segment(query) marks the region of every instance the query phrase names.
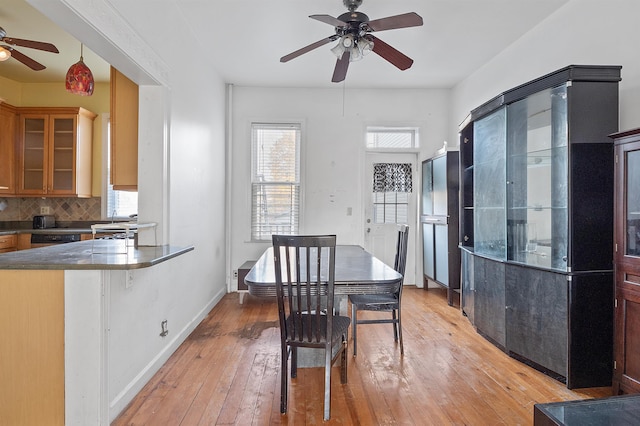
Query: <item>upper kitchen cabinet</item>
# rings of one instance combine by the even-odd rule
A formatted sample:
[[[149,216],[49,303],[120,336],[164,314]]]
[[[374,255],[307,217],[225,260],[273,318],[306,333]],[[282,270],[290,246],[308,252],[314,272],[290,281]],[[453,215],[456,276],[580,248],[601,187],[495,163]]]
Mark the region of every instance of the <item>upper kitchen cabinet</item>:
[[[111,105],[110,132],[111,160],[110,179],[114,190],[120,190],[137,191],[138,178],[138,107],[139,103],[138,86],[117,70],[111,66]]]
[[[19,108],[19,122],[18,169],[17,175],[18,185],[16,193],[23,196],[64,196],[91,197],[92,148],[93,124],[96,114],[82,108]]]
[[[15,108],[7,104],[0,103],[0,195],[11,195],[15,194],[15,148],[16,112]]]

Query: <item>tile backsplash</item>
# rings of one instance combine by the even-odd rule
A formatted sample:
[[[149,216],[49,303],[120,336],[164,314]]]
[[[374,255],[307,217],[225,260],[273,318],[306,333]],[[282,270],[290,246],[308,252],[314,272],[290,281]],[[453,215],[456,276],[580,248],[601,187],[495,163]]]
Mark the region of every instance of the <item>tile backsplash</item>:
[[[57,221],[89,221],[101,219],[101,197],[87,198],[43,198],[39,197],[27,198],[4,198],[0,197],[0,200],[4,200],[7,206],[4,210],[0,211],[0,221],[31,221],[34,215],[41,215],[41,207],[48,207],[51,215],[55,216]]]

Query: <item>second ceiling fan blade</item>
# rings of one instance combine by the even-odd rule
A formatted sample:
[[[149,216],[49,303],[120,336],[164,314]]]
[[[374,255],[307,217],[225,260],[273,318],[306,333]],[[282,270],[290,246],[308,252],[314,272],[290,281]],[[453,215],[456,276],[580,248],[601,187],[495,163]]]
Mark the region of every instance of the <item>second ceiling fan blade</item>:
[[[2,40],[8,44],[13,45],[30,48],[41,50],[54,53],[59,53],[59,52],[56,46],[50,43],[28,40],[8,37],[4,37]]]
[[[346,23],[332,16],[324,14],[316,14],[314,15],[310,15],[309,17],[316,20],[326,23],[335,27],[343,27],[347,25]]]
[[[419,15],[414,12],[407,13],[388,17],[370,21],[366,23],[372,31],[379,31],[402,28],[421,26],[423,25],[423,19]]]
[[[332,82],[339,82],[343,81],[346,77],[347,72],[350,60],[350,53],[346,50],[342,55],[342,57],[337,60],[332,79]]]
[[[280,62],[286,62],[291,60],[301,55],[333,41],[339,37],[336,35],[332,35],[332,36],[322,39],[316,42],[295,51],[285,56],[281,57]]]
[[[388,44],[370,34],[366,37],[371,41],[373,41],[373,52],[377,54],[401,70],[405,70],[411,67],[413,63],[413,60]]]
[[[12,57],[35,71],[39,71],[45,69],[46,67],[38,62],[9,46],[1,46],[10,51]]]

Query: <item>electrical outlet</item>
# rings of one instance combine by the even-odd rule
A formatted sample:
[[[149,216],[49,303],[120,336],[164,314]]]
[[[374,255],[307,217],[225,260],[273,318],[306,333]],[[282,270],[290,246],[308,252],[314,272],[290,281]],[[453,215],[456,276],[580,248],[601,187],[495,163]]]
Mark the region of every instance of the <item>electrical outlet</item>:
[[[51,214],[51,208],[48,206],[41,206],[40,209],[40,214],[43,215],[47,215]]]
[[[233,272],[233,277],[237,279],[238,277],[238,272],[239,271],[235,270]]]

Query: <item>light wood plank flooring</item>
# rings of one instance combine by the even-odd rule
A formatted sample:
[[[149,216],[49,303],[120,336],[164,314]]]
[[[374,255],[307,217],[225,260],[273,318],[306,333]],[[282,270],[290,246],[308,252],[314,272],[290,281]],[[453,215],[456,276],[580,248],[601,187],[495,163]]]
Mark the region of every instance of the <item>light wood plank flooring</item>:
[[[332,391],[332,417],[329,424],[362,425],[532,425],[534,403],[610,396],[611,388],[568,390],[564,385],[509,357],[479,335],[457,307],[447,306],[445,292],[439,289],[424,290],[408,286],[403,293],[403,323],[405,354],[402,358],[393,339],[391,324],[364,325],[359,328],[358,357],[349,357],[348,384],[340,385],[338,366],[334,368]],[[211,312],[112,425],[314,425],[323,423],[323,368],[300,369],[297,378],[290,381],[289,411],[285,416],[279,413],[279,334],[275,301],[246,296],[243,305],[238,304],[238,294],[228,294]]]

